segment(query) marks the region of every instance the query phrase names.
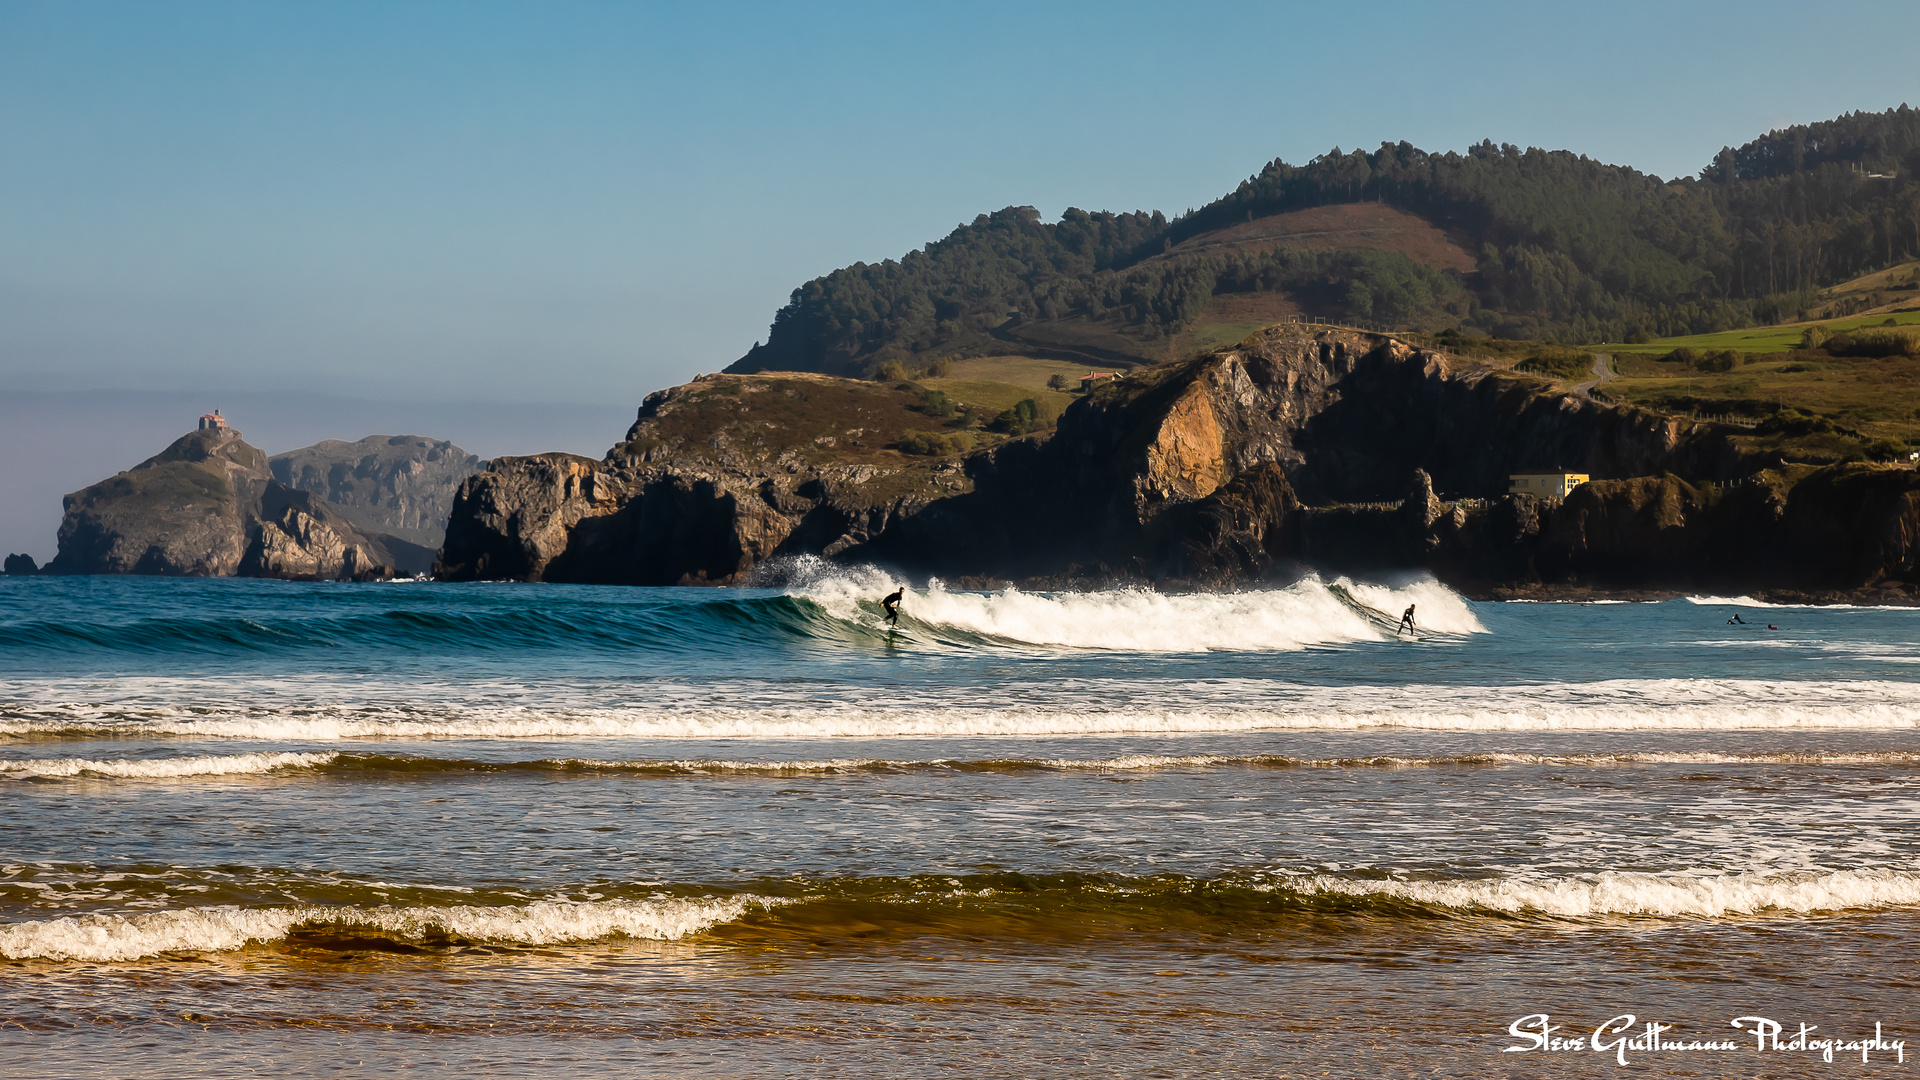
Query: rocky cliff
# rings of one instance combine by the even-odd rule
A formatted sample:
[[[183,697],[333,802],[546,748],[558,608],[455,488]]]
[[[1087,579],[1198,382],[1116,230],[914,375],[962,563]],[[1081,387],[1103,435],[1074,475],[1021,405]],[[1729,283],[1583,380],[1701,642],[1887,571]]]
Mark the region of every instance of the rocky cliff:
[[[374,435],[352,443],[333,439],[271,457],[267,463],[273,477],[285,487],[318,495],[356,525],[430,548],[438,548],[444,540],[445,525],[459,484],[486,464],[450,442],[412,435]]]
[[[565,454],[499,459],[460,487],[436,576],[452,580],[503,579],[648,584],[737,582],[763,561],[783,554],[838,554],[860,548],[934,502],[971,489],[959,460],[904,453],[897,448],[912,434],[949,439],[944,421],[921,410],[921,398],[913,389],[796,373],[709,377],[648,396],[626,438],[601,461]]]
[[[431,565],[432,551],[392,536],[361,529],[323,499],[287,487],[274,479],[267,457],[231,429],[204,429],[181,437],[159,454],[126,471],[66,497],[58,553],[45,572],[60,574],[142,574],[184,576],[256,576],[297,578],[371,578],[423,571]]]
[[[1276,326],[1228,349],[1104,384],[1061,416],[1056,430],[963,455],[919,459],[890,449],[885,432],[938,426],[914,412],[912,388],[794,375],[717,376],[649,398],[628,438],[602,461],[559,455],[498,461],[461,487],[438,572],[442,577],[647,583],[738,582],[768,557],[802,553],[883,561],[918,573],[1005,578],[1114,577],[1227,584],[1288,572],[1302,562],[1345,569],[1426,568],[1482,592],[1564,582],[1631,587],[1733,577],[1752,586],[1835,588],[1914,580],[1915,473],[1862,467],[1768,474],[1717,428],[1555,392],[1546,381],[1382,336]],[[1603,478],[1560,502],[1505,495],[1510,471],[1569,467]],[[837,411],[855,402],[870,417],[855,426]]]

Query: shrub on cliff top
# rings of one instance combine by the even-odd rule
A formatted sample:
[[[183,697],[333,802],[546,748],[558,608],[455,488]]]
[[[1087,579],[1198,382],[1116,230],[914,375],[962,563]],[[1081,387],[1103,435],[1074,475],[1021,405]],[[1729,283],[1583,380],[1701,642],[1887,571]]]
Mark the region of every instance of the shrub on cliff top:
[[[963,433],[949,435],[925,431],[909,431],[902,436],[894,446],[904,453],[922,456],[939,456],[964,452],[971,448],[971,438]]]
[[[954,416],[956,411],[954,404],[943,391],[936,390],[928,390],[923,394],[920,408],[923,413],[930,416],[945,418]]]
[[[1826,351],[1835,356],[1874,358],[1920,354],[1920,332],[1882,329],[1872,329],[1834,335],[1825,344]]]
[[[1577,349],[1554,346],[1545,346],[1534,349],[1533,354],[1516,365],[1516,370],[1532,373],[1548,375],[1567,380],[1577,380],[1591,373],[1592,358],[1589,353]]]
[[[997,415],[989,425],[994,430],[1017,436],[1050,426],[1058,419],[1059,413],[1050,402],[1022,399],[1013,407]]]

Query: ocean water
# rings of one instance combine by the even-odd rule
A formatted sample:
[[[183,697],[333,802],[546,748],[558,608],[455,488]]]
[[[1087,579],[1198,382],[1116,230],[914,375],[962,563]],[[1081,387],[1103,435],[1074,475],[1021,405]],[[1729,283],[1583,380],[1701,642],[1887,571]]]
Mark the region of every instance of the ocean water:
[[[1470,603],[1430,580],[1307,580],[1283,589],[1207,595],[977,593],[910,587],[898,631],[881,622],[885,573],[796,561],[752,590],[0,577],[0,1075],[11,1077],[470,1076],[1903,1076],[1920,1050],[1920,611],[1767,606],[1724,596],[1635,605]],[[1393,632],[1410,603],[1417,632]]]

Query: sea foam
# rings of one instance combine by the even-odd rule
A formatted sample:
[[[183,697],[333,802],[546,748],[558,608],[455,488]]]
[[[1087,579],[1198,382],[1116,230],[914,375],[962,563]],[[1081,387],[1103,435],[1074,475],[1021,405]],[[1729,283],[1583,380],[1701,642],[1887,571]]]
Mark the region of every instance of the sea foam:
[[[1008,644],[1146,652],[1293,651],[1312,645],[1384,640],[1408,604],[1416,606],[1416,628],[1427,633],[1462,635],[1487,632],[1465,600],[1435,581],[1423,580],[1396,587],[1308,577],[1286,588],[1228,593],[1161,593],[1146,589],[1035,593],[1009,588],[986,593],[950,591],[937,581],[918,591],[874,568],[801,564],[790,569],[789,594],[815,602],[835,620],[879,628],[878,598],[900,588],[907,591],[900,608],[909,625],[960,632]]]
[[[1747,730],[1900,729],[1920,727],[1920,685],[1893,680],[1813,681],[1714,679],[1620,679],[1583,683],[1519,683],[1491,686],[1305,686],[1246,679],[1097,684],[1084,692],[1072,682],[1026,686],[999,695],[1010,700],[956,699],[943,687],[834,690],[834,700],[781,704],[794,691],[784,686],[736,692],[655,684],[647,702],[601,704],[563,688],[543,690],[541,704],[464,700],[471,687],[425,683],[406,692],[443,699],[433,704],[290,701],[276,706],[237,701],[224,705],[193,679],[147,687],[150,697],[201,700],[192,710],[160,704],[135,708],[119,692],[91,702],[58,682],[20,688],[29,699],[0,706],[0,734],[82,736],[189,736],[307,742],[363,738],[568,738],[713,739],[864,738],[903,736],[995,736],[1385,729],[1467,731]],[[1082,697],[1106,699],[1099,707],[1074,707]],[[327,693],[318,681],[303,685],[302,692]]]
[[[332,763],[338,756],[337,752],[270,752],[153,759],[121,759],[99,760],[71,758],[0,760],[0,779],[39,777],[43,778],[94,777],[145,779],[258,774],[284,769],[317,767]]]
[[[1553,878],[1504,878],[1470,881],[1371,881],[1317,874],[1287,882],[1284,887],[1301,891],[1362,896],[1382,896],[1456,909],[1539,914],[1575,918],[1615,915],[1673,917],[1716,917],[1774,912],[1803,913],[1920,905],[1920,873],[1882,869],[1821,872],[1700,874],[1662,874],[1611,872]]]
[[[569,903],[542,902],[510,907],[352,907],[310,906],[279,908],[206,907],[127,914],[93,914],[0,925],[0,955],[12,959],[43,959],[105,962],[135,960],[176,951],[229,951],[282,938],[302,924],[363,928],[407,939],[446,935],[470,940],[532,944],[597,940],[618,936],[657,940],[676,940],[742,916],[749,908],[770,906],[781,901],[750,896],[700,900],[671,899]]]

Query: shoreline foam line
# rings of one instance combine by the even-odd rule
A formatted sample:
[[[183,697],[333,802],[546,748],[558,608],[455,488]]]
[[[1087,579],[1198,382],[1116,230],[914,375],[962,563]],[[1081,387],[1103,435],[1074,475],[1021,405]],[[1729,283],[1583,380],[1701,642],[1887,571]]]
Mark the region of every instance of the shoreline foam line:
[[[313,768],[329,765],[341,756],[339,751],[316,752],[272,752],[168,758],[95,760],[82,758],[0,759],[0,780],[19,778],[75,778],[163,779],[205,776],[257,775],[284,769]]]
[[[742,916],[751,907],[770,907],[784,901],[753,895],[706,900],[607,901],[580,903],[538,902],[516,907],[372,907],[306,906],[275,908],[208,907],[124,914],[91,914],[0,925],[0,957],[103,962],[135,960],[175,951],[231,951],[280,939],[304,925],[346,926],[417,938],[447,935],[480,941],[544,944],[596,940],[617,936],[656,940],[676,940]]]
[[[1749,753],[1630,751],[1584,754],[1539,754],[1489,751],[1437,756],[1376,755],[1320,758],[1273,754],[1126,754],[1096,758],[940,758],[918,759],[860,758],[802,759],[615,759],[558,757],[499,760],[328,751],[313,753],[281,752],[148,760],[36,759],[0,761],[0,779],[168,779],[262,775],[303,769],[335,778],[345,775],[506,774],[521,773],[570,774],[616,773],[668,777],[750,775],[846,775],[860,773],[911,773],[1134,772],[1207,769],[1409,769],[1495,766],[1616,767],[1673,765],[1920,768],[1920,752],[1894,751],[1829,752],[1787,751]]]
[[[354,739],[474,739],[626,738],[664,740],[843,739],[991,736],[1045,736],[1383,730],[1474,732],[1822,730],[1899,730],[1920,727],[1920,705],[1782,705],[1733,707],[1566,708],[1554,711],[1515,709],[1440,710],[1270,711],[1219,712],[1208,710],[1122,711],[1091,713],[991,710],[792,710],[776,713],[743,710],[588,717],[531,717],[453,721],[248,718],[141,722],[68,722],[0,721],[0,735],[74,738],[189,736],[265,741],[330,741]]]
[[[1741,873],[1718,875],[1657,874],[1614,871],[1554,878],[1516,878],[1470,881],[1363,881],[1317,874],[1281,886],[1304,891],[1359,897],[1379,896],[1461,910],[1578,918],[1614,915],[1669,917],[1718,917],[1778,912],[1801,914],[1920,905],[1920,873],[1882,869],[1815,872]]]

